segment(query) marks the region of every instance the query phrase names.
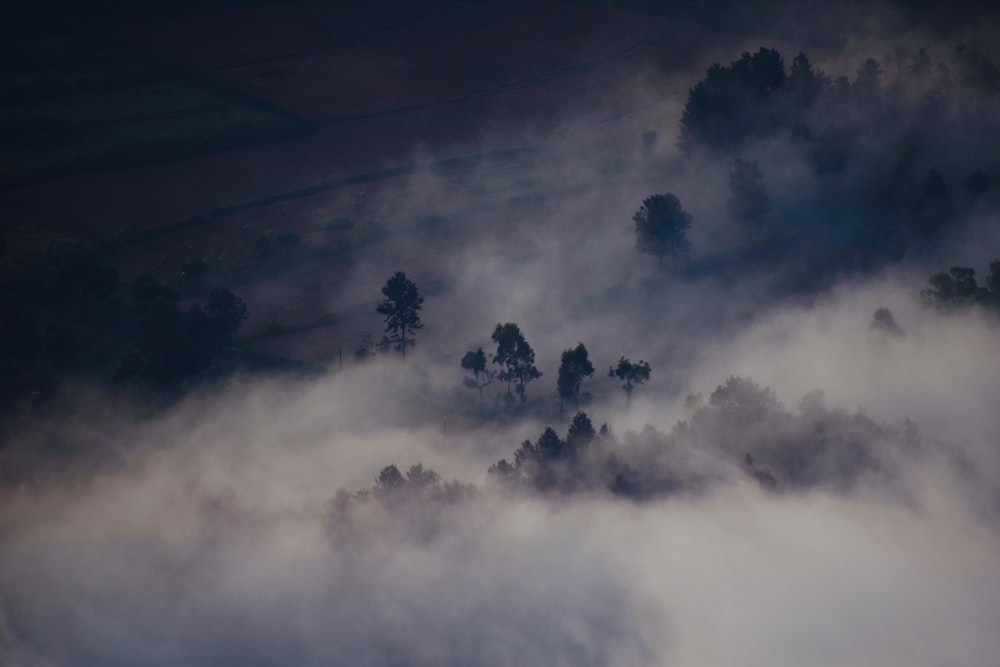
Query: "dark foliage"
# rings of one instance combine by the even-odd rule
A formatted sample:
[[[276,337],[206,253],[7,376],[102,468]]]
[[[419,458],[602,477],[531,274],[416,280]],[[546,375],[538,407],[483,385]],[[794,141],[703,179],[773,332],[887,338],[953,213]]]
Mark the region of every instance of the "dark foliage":
[[[466,376],[463,380],[463,384],[468,387],[478,390],[480,402],[482,404],[483,396],[483,389],[490,384],[495,378],[495,373],[487,368],[487,358],[482,348],[477,348],[476,352],[470,351],[465,354],[461,360],[460,364],[462,368],[470,372],[472,376]]]
[[[518,326],[513,323],[506,323],[502,325],[498,323],[495,328],[491,338],[497,345],[497,350],[491,361],[501,367],[497,378],[506,383],[508,399],[512,401],[511,389],[514,388],[522,404],[526,402],[526,385],[542,375],[534,365],[535,353],[525,339]]]
[[[649,379],[651,372],[651,368],[649,364],[641,360],[637,362],[633,362],[625,357],[621,357],[617,365],[609,368],[609,376],[616,377],[623,382],[622,387],[626,394],[626,409],[628,409],[631,397],[635,387],[644,383]]]
[[[579,410],[581,399],[581,386],[584,379],[592,377],[595,370],[589,358],[587,349],[581,342],[574,348],[569,348],[563,351],[558,372],[557,388],[560,399],[560,419],[566,402],[572,402],[575,408]]]
[[[762,182],[762,175],[757,161],[737,157],[729,174],[729,185],[730,197],[727,202],[727,208],[731,217],[743,230],[748,239],[757,240],[763,234],[769,210],[769,201]]]
[[[115,374],[116,382],[169,393],[177,392],[197,381],[230,373],[236,366],[236,349],[235,335],[247,316],[247,305],[229,290],[217,289],[209,294],[205,305],[194,304],[185,309],[180,308],[178,294],[149,275],[136,279],[132,291],[132,310],[136,319],[133,350],[124,357]]]
[[[491,466],[488,477],[506,489],[548,493],[604,492],[640,501],[680,493],[697,493],[739,471],[771,491],[822,487],[843,492],[867,477],[883,481],[894,476],[894,456],[915,451],[919,442],[915,427],[908,421],[899,429],[880,424],[861,413],[852,415],[826,408],[819,391],[806,396],[797,412],[785,411],[769,388],[763,388],[749,378],[731,377],[712,393],[708,405],[697,408],[689,422],[679,422],[668,435],[648,427],[640,433],[627,432],[622,440],[614,436],[605,425],[596,433],[587,415],[578,412],[564,439],[549,428],[534,442],[526,441],[514,452],[513,463],[504,459]]]
[[[968,267],[952,266],[947,273],[942,272],[934,275],[929,279],[930,287],[921,291],[920,295],[924,306],[944,312],[959,310],[973,306],[1000,307],[1000,260],[993,260],[989,265],[990,273],[987,278],[987,287],[978,286],[975,276],[975,269]]]
[[[116,269],[98,247],[57,245],[35,260],[0,273],[0,370],[5,378],[0,396],[0,410],[26,404],[39,409],[59,397],[61,384],[68,377],[100,385],[110,380],[140,390],[142,396],[174,397],[201,381],[230,374],[239,365],[254,365],[245,359],[235,336],[247,316],[247,305],[228,289],[213,289],[199,302],[182,309],[180,293],[151,274],[140,275],[123,289]],[[271,360],[259,358],[261,365]]]
[[[633,217],[637,248],[640,252],[656,256],[662,270],[664,257],[669,257],[674,260],[682,259],[687,256],[691,245],[685,235],[691,224],[691,216],[682,207],[677,197],[669,192],[647,198]]]
[[[385,331],[393,347],[405,358],[406,348],[414,344],[412,334],[423,327],[418,314],[424,302],[415,284],[402,272],[396,272],[391,276],[382,290],[385,300],[376,307],[377,312],[385,317]]]
[[[732,62],[728,67],[715,64],[709,68],[704,79],[691,89],[682,117],[679,145],[684,152],[689,154],[699,147],[720,150],[739,147],[749,139],[772,133],[779,127],[782,112],[780,100],[786,77],[783,60],[779,52],[773,49],[760,48],[755,54],[744,52],[739,60]],[[816,95],[809,90],[811,77],[806,70],[808,59],[798,65],[795,98],[808,105]]]
[[[901,326],[897,323],[889,308],[881,307],[876,310],[873,314],[872,320],[869,325],[869,330],[881,333],[892,337],[899,338],[905,337],[905,332]]]

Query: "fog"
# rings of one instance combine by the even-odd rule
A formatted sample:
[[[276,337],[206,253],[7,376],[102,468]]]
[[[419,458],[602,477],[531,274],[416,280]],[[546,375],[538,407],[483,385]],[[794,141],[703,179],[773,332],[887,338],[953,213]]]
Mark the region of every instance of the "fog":
[[[763,131],[728,151],[681,151],[678,130],[688,93],[713,62],[729,63],[764,44],[781,49],[786,68],[801,49],[829,76],[854,78],[865,57],[884,58],[898,42],[952,59],[956,41],[983,44],[994,24],[921,25],[903,8],[880,4],[867,18],[848,12],[831,18],[828,35],[797,13],[741,35],[720,31],[674,62],[647,52],[607,95],[568,100],[556,119],[512,117],[503,100],[484,104],[483,132],[457,168],[431,146],[416,149],[403,176],[373,180],[353,209],[363,242],[335,267],[332,287],[317,296],[321,259],[242,283],[258,335],[264,304],[297,300],[336,319],[326,339],[289,337],[311,365],[302,375],[243,368],[152,404],[79,375],[64,382],[57,406],[43,415],[10,411],[0,453],[0,664],[33,667],[89,665],[894,665],[991,664],[1000,653],[1000,414],[1000,317],[992,302],[938,307],[919,295],[931,275],[954,266],[974,266],[980,279],[999,254],[996,97],[954,76],[948,111],[934,117],[919,89],[893,99],[895,116],[842,98],[801,113],[815,135]],[[492,356],[494,326],[516,322],[535,352],[540,378],[528,384],[525,404],[506,403],[499,379],[479,392],[462,385],[461,355],[481,347]],[[425,297],[414,348],[355,360],[354,347],[365,333],[380,338],[379,290],[393,271],[405,271]],[[647,196],[674,192],[691,216],[690,256],[658,268],[657,257],[637,252],[632,217]],[[727,205],[735,156],[759,161],[770,212],[764,235],[749,240]],[[584,342],[596,372],[581,384],[593,433],[579,446],[555,388],[561,352]],[[932,215],[928,172],[944,171],[951,207],[942,228],[926,232],[914,221]],[[622,356],[651,363],[651,376],[627,400],[621,381],[604,371]],[[967,174],[980,167],[993,179],[978,199],[961,194]],[[815,158],[842,136],[847,150],[836,169]],[[889,308],[901,332],[872,325],[879,308]],[[547,427],[556,431],[560,455],[542,452]],[[906,129],[920,135],[920,149],[907,154]],[[390,464],[406,475],[396,483],[384,476]]]

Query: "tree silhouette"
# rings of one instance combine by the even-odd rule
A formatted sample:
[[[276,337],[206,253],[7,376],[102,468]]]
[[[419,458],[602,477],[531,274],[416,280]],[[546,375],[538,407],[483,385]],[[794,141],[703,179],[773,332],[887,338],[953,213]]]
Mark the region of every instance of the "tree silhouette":
[[[687,256],[690,246],[685,232],[690,228],[691,217],[682,207],[677,197],[669,192],[645,199],[640,209],[633,215],[634,227],[637,239],[637,248],[640,252],[656,256],[662,271],[664,257],[668,256],[676,260]]]
[[[782,57],[777,50],[761,48],[755,53],[744,52],[739,60],[726,67],[716,63],[709,68],[704,79],[691,88],[682,117],[678,145],[688,155],[700,146],[718,150],[736,147],[752,136],[772,132],[780,126],[775,122],[778,110],[772,98],[783,88],[786,78]]]
[[[413,345],[412,334],[423,327],[418,314],[423,304],[423,299],[420,295],[415,284],[407,278],[405,272],[395,272],[381,290],[386,299],[377,306],[377,312],[385,317],[385,330],[393,347],[405,357],[407,346]],[[412,337],[407,337],[408,332]]]
[[[852,88],[859,100],[863,102],[870,102],[878,99],[881,95],[882,89],[881,76],[883,69],[876,59],[868,57],[858,69],[856,75]]]
[[[568,456],[572,459],[574,459],[593,442],[597,435],[592,423],[586,413],[582,412],[577,412],[572,421],[568,430],[565,440]]]
[[[497,345],[497,350],[492,362],[502,367],[498,375],[499,379],[507,383],[507,394],[510,398],[512,385],[523,404],[526,400],[526,385],[542,375],[534,365],[535,354],[516,324],[506,323],[502,325],[498,323],[492,335],[492,339]]]
[[[985,304],[989,303],[993,295],[988,289],[978,286],[973,268],[952,266],[947,274],[943,272],[933,275],[929,280],[930,288],[922,290],[920,294],[924,306],[942,311],[951,311],[978,304]],[[987,279],[988,284],[996,280],[996,273],[992,273]],[[993,266],[998,262],[994,261],[990,267],[992,272],[996,272],[999,267]]]
[[[483,389],[490,384],[491,384],[494,378],[494,373],[487,368],[487,359],[485,354],[481,347],[474,352],[472,351],[467,352],[463,357],[460,363],[462,368],[471,372],[473,376],[462,379],[465,386],[478,390],[481,404],[483,396]]]
[[[576,347],[567,349],[562,353],[561,362],[558,372],[557,387],[560,399],[560,419],[562,419],[565,401],[572,401],[576,409],[580,408],[581,386],[583,379],[592,377],[594,373],[594,368],[588,357],[588,351],[581,342]]]
[[[872,320],[869,326],[869,330],[882,332],[886,334],[897,338],[901,338],[905,336],[904,330],[896,321],[890,310],[884,306],[876,310],[873,314]]]
[[[649,379],[651,371],[651,367],[648,363],[641,360],[635,363],[625,357],[621,357],[617,365],[609,369],[609,376],[616,377],[623,382],[622,387],[626,394],[626,409],[628,410],[632,393],[637,385],[641,385]]]
[[[994,259],[989,265],[989,274],[986,279],[987,286],[990,294],[990,299],[996,308],[1000,308],[1000,259]]]
[[[814,70],[808,58],[804,53],[800,52],[793,60],[785,86],[786,92],[794,106],[800,109],[810,106],[830,83],[830,78],[820,70]]]
[[[729,174],[729,183],[730,197],[726,204],[730,215],[744,230],[748,238],[755,240],[760,237],[764,229],[769,209],[769,201],[762,183],[762,176],[757,161],[737,157]]]

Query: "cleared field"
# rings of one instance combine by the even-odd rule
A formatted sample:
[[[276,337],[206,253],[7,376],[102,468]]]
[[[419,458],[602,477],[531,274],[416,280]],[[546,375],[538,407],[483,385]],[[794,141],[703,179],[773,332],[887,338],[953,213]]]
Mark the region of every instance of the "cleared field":
[[[523,203],[568,195],[547,190],[546,177],[558,171],[563,189],[576,192],[595,187],[587,175],[604,170],[613,181],[618,167],[601,163],[608,147],[627,157],[640,153],[642,132],[659,130],[662,146],[671,144],[678,98],[687,82],[674,74],[717,37],[640,15],[555,3],[462,3],[427,0],[378,11],[365,3],[305,3],[221,13],[126,28],[108,39],[149,66],[114,75],[117,58],[105,58],[109,71],[87,70],[103,84],[85,91],[67,92],[49,80],[57,95],[26,97],[0,108],[0,122],[25,115],[24,108],[91,133],[34,152],[17,164],[35,174],[72,164],[78,172],[0,189],[0,203],[8,214],[0,222],[14,243],[23,229],[44,230],[47,238],[115,238],[124,275],[152,270],[164,277],[176,276],[185,262],[200,258],[248,301],[254,315],[245,332],[255,338],[266,326],[273,304],[282,304],[283,334],[257,343],[298,357],[325,358],[338,348],[353,345],[366,326],[358,303],[333,303],[337,288],[360,261],[370,261],[409,235],[462,234],[463,221],[475,225],[477,210],[502,210],[544,226],[544,213],[533,213]],[[302,242],[292,265],[255,265],[254,244],[260,235],[292,233]],[[412,197],[410,178],[429,173],[448,191],[449,210],[426,211]],[[68,62],[55,48],[45,66],[68,77]]]
[[[570,73],[576,68],[588,68],[625,55],[658,38],[670,25],[664,20],[575,5],[571,13],[559,3],[447,3],[427,1],[374,13],[365,3],[339,3],[335,14],[327,7],[308,4],[285,10],[255,10],[206,20],[185,30],[171,25],[143,26],[130,35],[189,63],[230,78],[264,99],[321,123],[420,106],[455,102],[548,76]],[[234,31],[260,36],[227,47],[226,35]]]
[[[9,138],[0,146],[0,183],[30,182],[88,170],[156,161],[248,143],[287,137],[303,130],[306,124],[295,117],[208,83],[117,38],[64,39],[34,46],[18,59],[16,69],[10,60],[0,75],[0,133]]]

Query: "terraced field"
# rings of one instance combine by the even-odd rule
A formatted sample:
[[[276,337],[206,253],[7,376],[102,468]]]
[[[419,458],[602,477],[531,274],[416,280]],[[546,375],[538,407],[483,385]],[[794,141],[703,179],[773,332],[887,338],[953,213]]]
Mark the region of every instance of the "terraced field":
[[[150,269],[170,278],[190,259],[206,259],[246,296],[256,317],[247,328],[250,336],[258,333],[272,304],[283,303],[287,348],[302,344],[286,332],[312,330],[311,322],[340,322],[337,340],[355,339],[348,303],[332,313],[331,288],[349,274],[361,255],[377,256],[382,244],[425,230],[426,219],[460,220],[480,210],[508,207],[523,219],[545,214],[523,204],[582,192],[599,197],[601,184],[592,182],[595,169],[609,182],[624,177],[605,156],[609,147],[627,157],[641,153],[643,132],[659,132],[656,156],[670,155],[680,100],[690,82],[680,73],[704,50],[723,38],[649,16],[557,3],[490,3],[425,0],[405,3],[295,3],[193,16],[33,44],[30,62],[1,71],[0,127],[17,139],[0,150],[2,224],[10,247],[31,252],[53,239],[111,239],[126,277]],[[254,244],[261,235],[292,234],[302,241],[293,264],[256,272]],[[450,192],[448,210],[432,211],[414,201],[412,180],[429,174]],[[560,173],[560,193],[545,185],[551,173]],[[447,233],[461,234],[460,223],[452,222]]]

